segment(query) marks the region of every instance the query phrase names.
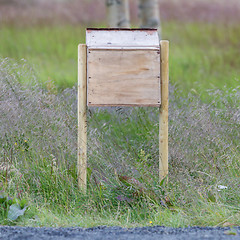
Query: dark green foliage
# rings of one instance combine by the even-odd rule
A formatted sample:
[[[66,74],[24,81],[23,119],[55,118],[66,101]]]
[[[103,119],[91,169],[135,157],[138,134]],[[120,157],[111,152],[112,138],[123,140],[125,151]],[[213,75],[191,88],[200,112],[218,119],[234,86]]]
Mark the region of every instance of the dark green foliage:
[[[25,199],[19,200],[21,199],[16,198],[12,198],[8,196],[5,192],[1,191],[0,194],[0,214],[1,222],[5,220],[14,221],[16,221],[19,217],[24,215],[24,214],[27,209],[27,203]]]

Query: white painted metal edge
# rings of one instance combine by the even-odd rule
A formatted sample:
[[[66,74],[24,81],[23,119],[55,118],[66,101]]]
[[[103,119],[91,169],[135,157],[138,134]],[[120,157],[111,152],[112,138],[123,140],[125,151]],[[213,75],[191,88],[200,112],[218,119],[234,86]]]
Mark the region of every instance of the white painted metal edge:
[[[156,47],[157,46],[125,46],[127,47],[118,46],[104,47],[100,46],[94,47],[96,46],[92,47],[91,46],[87,48],[90,50],[160,50],[160,46]]]
[[[138,47],[147,49],[148,48],[159,48],[159,40],[157,30],[140,30],[142,29],[136,30],[123,30],[125,29],[117,30],[93,30],[91,29],[86,31],[86,44],[88,48],[104,48],[102,49],[111,48],[135,48],[139,49]]]

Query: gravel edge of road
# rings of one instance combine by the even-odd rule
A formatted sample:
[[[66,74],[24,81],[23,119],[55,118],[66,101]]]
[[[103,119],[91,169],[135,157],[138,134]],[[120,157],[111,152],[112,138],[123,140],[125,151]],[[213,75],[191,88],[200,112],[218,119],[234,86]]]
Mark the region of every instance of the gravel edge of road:
[[[73,227],[67,227],[65,228],[61,227],[57,228],[39,227],[31,227],[9,226],[0,226],[0,239],[8,240],[17,239],[29,239],[33,240],[44,239],[56,239],[60,240],[65,239],[111,239],[143,239],[150,240],[155,239],[161,237],[161,240],[169,239],[173,240],[182,239],[228,239],[240,239],[240,227],[229,228],[229,227],[221,228],[223,227],[197,227],[175,228],[160,226],[141,227],[131,228],[115,227],[101,226],[89,228]]]

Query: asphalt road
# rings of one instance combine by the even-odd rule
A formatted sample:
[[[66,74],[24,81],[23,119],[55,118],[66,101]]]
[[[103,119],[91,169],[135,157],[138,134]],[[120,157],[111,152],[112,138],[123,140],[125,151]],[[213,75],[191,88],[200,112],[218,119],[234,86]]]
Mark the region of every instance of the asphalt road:
[[[205,239],[210,240],[221,239],[233,239],[235,240],[240,239],[240,226],[233,229],[225,228],[198,227],[176,228],[172,228],[159,226],[135,228],[130,228],[130,229],[118,227],[107,227],[103,226],[91,228],[48,228],[18,227],[0,226],[0,239],[9,240],[38,240],[42,239],[47,240],[51,240],[55,239],[59,240],[68,239],[73,240],[77,239],[106,240],[114,239],[115,240],[151,240],[155,239],[168,240],[177,240],[181,239],[188,240],[201,240]]]

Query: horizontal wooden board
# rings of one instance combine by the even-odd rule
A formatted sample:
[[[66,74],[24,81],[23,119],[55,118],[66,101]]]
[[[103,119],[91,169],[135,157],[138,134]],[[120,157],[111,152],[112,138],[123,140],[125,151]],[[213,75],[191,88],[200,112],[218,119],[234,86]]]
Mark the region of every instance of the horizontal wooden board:
[[[88,86],[87,84],[87,101],[89,106],[160,106],[160,54],[159,50],[130,50],[126,51],[122,50],[100,50],[88,49],[87,58]]]
[[[120,48],[118,47],[125,48],[139,48],[137,47],[148,49],[159,47],[159,41],[157,29],[87,29],[86,32],[86,44],[88,48]]]

